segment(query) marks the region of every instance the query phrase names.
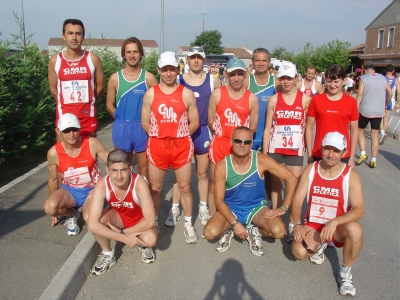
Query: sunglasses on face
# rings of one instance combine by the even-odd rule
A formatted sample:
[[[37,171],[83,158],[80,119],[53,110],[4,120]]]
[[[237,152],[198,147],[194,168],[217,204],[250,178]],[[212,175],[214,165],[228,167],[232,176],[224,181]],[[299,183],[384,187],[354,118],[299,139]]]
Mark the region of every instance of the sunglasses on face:
[[[320,242],[315,249],[310,249],[304,239],[302,242],[303,247],[306,249],[309,254],[314,254],[324,245]],[[305,237],[311,232],[315,230],[316,229],[312,229],[306,233]]]
[[[253,142],[250,140],[245,140],[237,139],[232,140],[235,142],[233,143],[240,144],[244,143],[245,145],[249,145]]]
[[[61,131],[62,133],[66,134],[72,132],[70,131],[74,132],[77,132],[81,129],[77,128],[71,127],[69,128],[67,128]]]
[[[189,48],[188,52],[193,52],[204,53],[204,49],[201,47],[192,47],[190,48]]]

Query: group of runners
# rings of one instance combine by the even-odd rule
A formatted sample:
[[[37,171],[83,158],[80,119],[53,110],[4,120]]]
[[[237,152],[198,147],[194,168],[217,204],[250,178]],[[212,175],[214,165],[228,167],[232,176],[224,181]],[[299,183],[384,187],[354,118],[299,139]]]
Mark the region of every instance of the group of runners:
[[[154,250],[158,236],[160,197],[166,172],[171,166],[175,175],[172,203],[165,225],[175,227],[183,209],[185,242],[189,244],[198,243],[198,235],[193,225],[194,200],[190,188],[193,158],[198,181],[199,217],[204,226],[203,237],[209,240],[219,239],[215,250],[222,252],[229,249],[233,236],[248,241],[250,251],[259,257],[264,254],[261,235],[279,239],[287,235],[288,241],[292,241],[292,252],[296,259],[310,258],[311,263],[321,264],[324,260],[323,252],[329,242],[343,249],[343,263],[338,276],[340,294],[354,296],[356,292],[350,272],[362,247],[362,227],[358,221],[365,213],[360,179],[354,168],[359,125],[358,101],[342,92],[345,70],[339,65],[333,65],[325,71],[326,92],[314,78],[316,70],[311,66],[307,68],[304,79],[298,82],[296,65],[285,62],[275,75],[270,73],[270,54],[264,47],[253,50],[252,63],[255,71],[249,75],[243,61],[237,58],[228,60],[225,73],[227,85],[221,87],[218,79],[203,71],[206,57],[203,47],[194,46],[188,49],[186,60],[189,70],[180,75],[179,62],[174,52],[165,51],[158,57],[159,84],[154,75],[139,67],[145,52],[138,38],[127,38],[120,51],[126,66],[109,77],[106,108],[115,119],[112,130],[112,139],[116,150],[108,152],[96,137],[97,126],[95,101],[104,90],[101,62],[98,56],[81,48],[85,33],[83,23],[76,19],[67,19],[63,25],[63,38],[67,49],[51,57],[49,65],[49,87],[57,105],[56,121],[57,143],[48,151],[49,173],[49,196],[44,205],[45,212],[52,217],[52,226],[65,220],[68,235],[77,235],[80,230],[78,223],[80,206],[83,217],[102,249],[102,254],[91,270],[94,275],[103,275],[116,261],[110,240],[141,248],[143,263],[155,262]],[[106,164],[107,175],[101,179],[97,160],[99,156]],[[302,202],[307,195],[307,212],[302,220]],[[133,173],[132,158],[134,152],[137,162],[138,174]],[[286,213],[290,214],[288,230],[281,218]],[[309,165],[302,171],[306,148]],[[312,144],[314,125],[316,131]],[[283,180],[286,188],[282,194]]]

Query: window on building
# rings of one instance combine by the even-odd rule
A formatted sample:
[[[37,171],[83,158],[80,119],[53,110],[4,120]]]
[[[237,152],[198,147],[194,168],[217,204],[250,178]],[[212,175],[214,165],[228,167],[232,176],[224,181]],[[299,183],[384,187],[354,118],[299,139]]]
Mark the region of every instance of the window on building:
[[[391,28],[389,28],[388,33],[388,38],[387,47],[393,47],[394,45],[394,40],[395,28],[393,27]]]
[[[383,46],[384,33],[384,29],[382,29],[378,31],[378,43],[377,48],[382,48]]]

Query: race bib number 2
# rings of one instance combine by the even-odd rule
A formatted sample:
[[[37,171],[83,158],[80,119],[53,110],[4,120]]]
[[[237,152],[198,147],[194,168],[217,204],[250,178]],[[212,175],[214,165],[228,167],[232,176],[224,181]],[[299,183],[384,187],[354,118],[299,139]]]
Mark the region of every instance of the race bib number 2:
[[[66,104],[89,103],[88,88],[88,81],[86,80],[73,80],[69,81],[63,81],[61,82],[62,86],[62,93],[64,101],[64,104]]]
[[[324,198],[322,197],[313,196],[312,195],[309,221],[321,224],[325,224],[328,223],[331,219],[336,218],[337,210],[338,200]]]
[[[302,135],[301,126],[299,125],[288,125],[284,126],[276,126],[275,133],[276,137],[275,139],[276,145],[275,143],[275,148],[280,149],[299,149],[302,143]]]

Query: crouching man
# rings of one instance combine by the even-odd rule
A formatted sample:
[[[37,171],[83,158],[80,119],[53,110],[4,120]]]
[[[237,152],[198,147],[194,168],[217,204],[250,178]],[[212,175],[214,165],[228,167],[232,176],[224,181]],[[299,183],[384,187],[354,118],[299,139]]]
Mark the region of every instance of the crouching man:
[[[119,241],[131,247],[138,246],[142,251],[142,261],[146,263],[150,263],[155,261],[155,256],[152,249],[155,245],[157,241],[157,231],[154,206],[148,185],[145,179],[140,175],[132,173],[133,168],[129,156],[126,152],[119,150],[115,150],[109,153],[107,160],[107,166],[106,170],[108,175],[102,179],[96,184],[89,210],[88,225],[88,229],[92,232],[103,251],[102,254],[93,267],[91,273],[95,275],[101,275],[105,273],[109,267],[113,266],[116,262],[114,251],[111,247],[110,240]],[[108,203],[108,207],[103,210],[104,198]]]

